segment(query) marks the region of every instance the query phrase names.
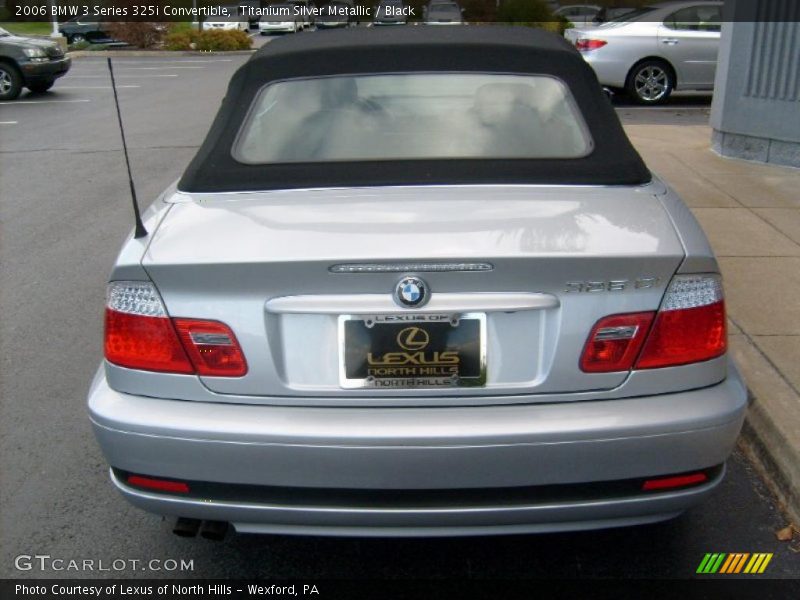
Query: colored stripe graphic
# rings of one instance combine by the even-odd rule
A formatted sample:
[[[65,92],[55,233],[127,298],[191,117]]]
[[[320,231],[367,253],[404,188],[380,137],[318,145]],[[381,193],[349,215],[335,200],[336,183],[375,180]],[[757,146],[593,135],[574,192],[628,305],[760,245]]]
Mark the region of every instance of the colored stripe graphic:
[[[773,557],[773,553],[706,553],[696,571],[699,574],[737,574],[741,573],[750,574],[762,574]]]
[[[717,572],[726,556],[726,553],[707,553],[705,556],[697,570],[696,573],[712,574]]]
[[[738,563],[735,568],[734,573],[740,573],[745,564],[745,563],[747,559],[750,555],[749,553],[743,553]]]
[[[706,569],[707,565],[709,562],[712,555],[708,553],[706,553],[703,559],[698,567],[696,571],[696,573],[706,573]]]
[[[738,555],[734,554],[729,554],[727,558],[720,569],[720,573],[728,573],[731,566],[735,561]]]
[[[729,574],[733,573],[737,573],[741,570],[750,554],[748,553],[734,553],[730,555],[730,563],[727,568],[723,568],[720,572]]]
[[[761,564],[758,572],[759,574],[764,573],[765,570],[767,566],[771,560],[773,556],[773,553],[766,553],[765,558]]]
[[[773,555],[772,553],[755,553],[744,571],[745,573],[756,574],[763,573],[771,559]]]

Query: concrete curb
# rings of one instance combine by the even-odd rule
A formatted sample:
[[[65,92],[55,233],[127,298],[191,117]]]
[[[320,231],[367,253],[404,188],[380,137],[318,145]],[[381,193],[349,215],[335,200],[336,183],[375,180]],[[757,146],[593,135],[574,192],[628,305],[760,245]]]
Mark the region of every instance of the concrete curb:
[[[741,437],[741,446],[758,470],[764,474],[769,486],[780,502],[784,510],[795,524],[800,524],[800,417],[795,408],[800,405],[800,396],[747,336],[739,335],[730,348],[748,385],[751,399]]]
[[[177,56],[237,56],[250,55],[256,52],[256,48],[251,50],[223,51],[176,51],[154,50],[150,51],[146,50],[108,50],[90,51],[82,50],[69,52],[68,56],[75,58],[90,57],[154,57]]]

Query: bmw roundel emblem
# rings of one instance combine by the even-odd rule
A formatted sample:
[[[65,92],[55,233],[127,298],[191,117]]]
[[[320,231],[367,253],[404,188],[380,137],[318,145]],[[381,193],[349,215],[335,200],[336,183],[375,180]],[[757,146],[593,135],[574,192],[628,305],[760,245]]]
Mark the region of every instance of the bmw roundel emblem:
[[[412,308],[420,307],[426,303],[428,299],[429,291],[426,283],[420,279],[415,277],[405,277],[397,283],[395,290],[395,298],[398,304],[403,307]]]

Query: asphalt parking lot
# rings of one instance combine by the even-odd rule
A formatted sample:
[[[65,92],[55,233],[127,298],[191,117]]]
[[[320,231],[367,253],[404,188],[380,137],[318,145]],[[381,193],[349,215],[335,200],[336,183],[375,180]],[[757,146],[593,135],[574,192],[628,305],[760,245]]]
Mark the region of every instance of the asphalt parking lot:
[[[728,476],[711,500],[671,522],[646,527],[554,535],[422,540],[233,536],[223,543],[177,538],[170,533],[171,524],[127,506],[108,482],[106,466],[91,433],[84,405],[89,382],[101,358],[102,314],[106,277],[120,245],[132,225],[130,198],[105,59],[81,58],[49,94],[23,96],[16,102],[0,102],[0,207],[3,230],[0,290],[1,389],[0,446],[2,555],[0,577],[166,577],[241,578],[408,577],[691,577],[706,552],[774,552],[768,576],[791,578],[799,575],[798,557],[773,534],[786,524],[766,487],[740,453],[730,462]],[[160,191],[179,176],[201,142],[223,96],[229,77],[247,56],[177,56],[173,58],[116,58],[115,71],[134,175],[141,203],[146,206]],[[191,571],[152,571],[128,562],[123,570],[60,571],[15,569],[15,556],[45,554],[55,558],[99,561],[169,559],[194,561]],[[711,101],[707,95],[679,96],[666,108],[642,109],[617,99],[619,113],[625,122],[705,122]]]

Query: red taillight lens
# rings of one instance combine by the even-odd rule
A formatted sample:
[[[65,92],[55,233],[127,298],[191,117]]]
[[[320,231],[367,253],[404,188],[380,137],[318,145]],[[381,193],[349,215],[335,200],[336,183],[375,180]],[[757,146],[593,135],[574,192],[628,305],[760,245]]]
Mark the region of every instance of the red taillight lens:
[[[225,324],[215,321],[188,319],[170,319],[158,293],[151,282],[111,282],[108,287],[108,293],[105,322],[105,357],[111,363],[128,368],[171,373],[234,377],[246,375],[247,365],[243,353],[232,331]]]
[[[188,493],[190,489],[188,484],[184,482],[160,479],[135,475],[129,475],[127,478],[127,483],[133,486],[165,492],[180,493]]]
[[[706,306],[659,313],[640,357],[636,364],[636,369],[647,369],[681,365],[707,360],[720,356],[726,352],[727,344],[726,323],[724,302],[720,301]]]
[[[681,275],[673,277],[658,313],[632,313],[605,317],[595,324],[586,343],[580,363],[582,371],[596,373],[678,366],[708,360],[723,355],[727,349],[726,317],[721,282],[719,275]]]
[[[646,491],[670,489],[685,487],[705,482],[708,479],[705,473],[699,472],[697,473],[646,480],[642,485],[642,489]]]
[[[635,368],[648,369],[681,365],[708,360],[723,355],[727,349],[726,317],[721,280],[717,275],[696,275],[692,276],[676,276],[671,283]]]
[[[646,336],[655,313],[651,312],[644,312],[608,316],[602,319],[595,324],[586,343],[580,363],[580,367],[583,371],[592,373],[626,371],[631,369],[637,357]]]
[[[242,376],[247,373],[247,366],[244,355],[235,336],[229,327],[222,323],[213,321],[175,318],[174,322],[184,347],[198,374],[209,376],[225,376],[229,377]]]
[[[166,316],[154,317],[120,312],[107,308],[105,315],[105,357],[109,362],[127,368],[176,373],[193,373],[194,369],[185,352],[170,320]]]
[[[604,40],[583,38],[579,38],[575,43],[576,49],[582,52],[594,50],[601,48],[609,43]]]

